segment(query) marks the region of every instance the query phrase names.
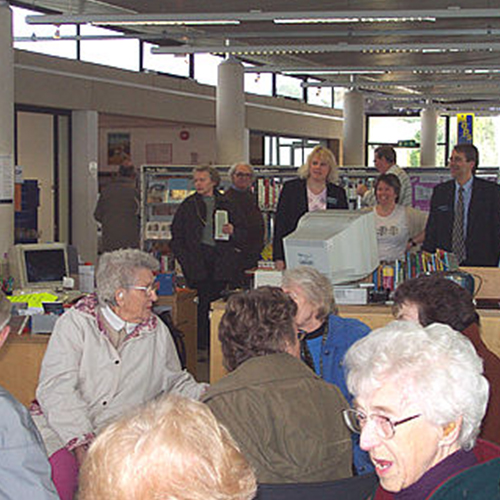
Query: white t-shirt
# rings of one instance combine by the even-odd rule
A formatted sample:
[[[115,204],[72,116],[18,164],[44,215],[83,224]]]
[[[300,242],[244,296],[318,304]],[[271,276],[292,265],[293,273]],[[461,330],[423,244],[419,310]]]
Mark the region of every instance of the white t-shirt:
[[[380,216],[374,208],[376,224],[376,228],[379,258],[380,260],[391,261],[403,258],[405,254],[408,240],[409,240],[409,230],[405,211],[405,207],[397,204],[394,210],[389,216]]]

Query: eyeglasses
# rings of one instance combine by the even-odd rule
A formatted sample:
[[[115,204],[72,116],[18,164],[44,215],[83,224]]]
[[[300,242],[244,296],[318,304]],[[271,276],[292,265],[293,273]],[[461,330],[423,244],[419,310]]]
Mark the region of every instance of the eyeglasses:
[[[157,292],[159,288],[159,282],[156,281],[147,286],[143,286],[131,285],[127,287],[130,289],[141,290],[145,292],[146,294],[150,295]]]
[[[243,178],[248,178],[252,177],[252,175],[251,173],[247,173],[239,172],[234,174],[236,176],[234,177]]]
[[[384,439],[390,439],[394,437],[395,433],[395,428],[398,426],[411,421],[421,416],[421,414],[418,414],[393,422],[390,418],[383,415],[373,414],[368,416],[360,411],[352,409],[342,411],[344,422],[351,431],[355,433],[360,434],[369,420],[373,421],[378,436]]]

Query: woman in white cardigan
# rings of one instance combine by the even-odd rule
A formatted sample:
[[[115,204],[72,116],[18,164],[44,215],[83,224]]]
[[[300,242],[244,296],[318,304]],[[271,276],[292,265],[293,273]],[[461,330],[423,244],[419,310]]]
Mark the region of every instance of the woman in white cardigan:
[[[44,440],[52,467],[53,480],[62,500],[70,500],[76,490],[78,469],[95,434],[106,424],[121,416],[131,408],[144,403],[163,393],[176,392],[197,399],[205,389],[205,384],[198,384],[190,374],[182,370],[169,330],[152,311],[153,303],[157,298],[154,272],[158,269],[158,263],[152,256],[135,249],[124,249],[105,254],[101,257],[96,277],[97,293],[81,300],[57,321],[44,358],[32,414]]]

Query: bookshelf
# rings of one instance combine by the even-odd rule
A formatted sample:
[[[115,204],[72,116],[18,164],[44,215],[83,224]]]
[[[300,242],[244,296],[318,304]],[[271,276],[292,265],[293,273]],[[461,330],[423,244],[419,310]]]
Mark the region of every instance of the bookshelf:
[[[193,165],[160,166],[150,165],[142,165],[140,179],[141,203],[141,248],[146,251],[152,253],[161,261],[162,271],[174,270],[169,244],[171,237],[170,227],[176,210],[185,198],[195,192],[191,181]],[[279,167],[253,166],[257,176],[254,185],[256,196],[265,221],[266,231],[266,242],[271,242],[274,223],[274,216],[281,188],[285,181],[297,175],[297,167]],[[222,192],[230,186],[230,180],[228,174],[229,166],[214,166],[221,174],[222,181],[219,188]]]

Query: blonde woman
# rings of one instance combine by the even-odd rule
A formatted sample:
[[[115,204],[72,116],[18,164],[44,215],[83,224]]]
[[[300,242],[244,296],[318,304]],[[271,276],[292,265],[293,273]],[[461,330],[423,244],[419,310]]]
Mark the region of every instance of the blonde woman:
[[[299,170],[299,178],[288,181],[284,185],[279,198],[276,216],[273,244],[273,259],[278,270],[285,269],[283,238],[294,231],[300,218],[308,211],[331,209],[348,209],[348,204],[346,194],[343,188],[338,185],[338,169],[335,157],[329,149],[322,146],[316,146],[309,155],[306,162]]]
[[[79,500],[153,500],[166,499],[187,500],[249,500],[255,497],[256,487],[255,474],[228,431],[218,422],[206,405],[177,395],[171,395],[149,403],[135,412],[111,424],[100,434],[91,447],[81,470]]]

